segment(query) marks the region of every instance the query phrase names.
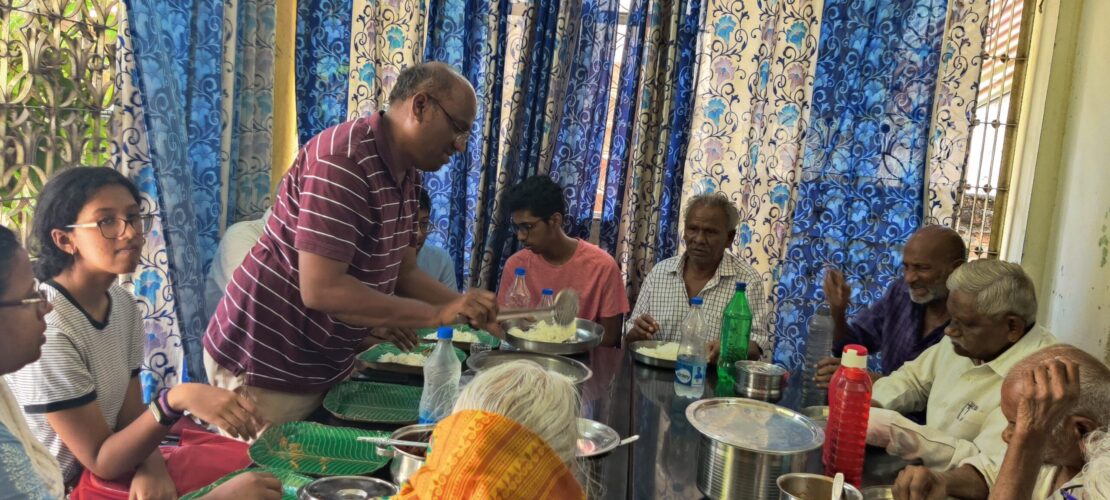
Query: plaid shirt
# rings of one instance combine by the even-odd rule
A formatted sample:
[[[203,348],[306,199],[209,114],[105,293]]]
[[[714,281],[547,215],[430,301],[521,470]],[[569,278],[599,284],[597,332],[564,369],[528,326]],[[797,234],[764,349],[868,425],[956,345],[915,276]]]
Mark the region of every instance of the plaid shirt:
[[[726,252],[714,275],[697,295],[703,298],[703,313],[708,326],[707,341],[719,340],[723,311],[735,293],[735,282],[740,281],[747,283],[746,295],[750,303],[753,314],[751,339],[763,349],[763,361],[769,361],[773,350],[772,338],[764,322],[767,316],[768,307],[761,278],[753,268],[731,254]],[[689,298],[682,273],[685,255],[680,255],[660,262],[654,266],[644,282],[630,318],[625,327],[626,332],[631,329],[634,319],[648,313],[659,325],[661,329],[654,339],[675,342],[681,341],[681,327],[689,310]]]

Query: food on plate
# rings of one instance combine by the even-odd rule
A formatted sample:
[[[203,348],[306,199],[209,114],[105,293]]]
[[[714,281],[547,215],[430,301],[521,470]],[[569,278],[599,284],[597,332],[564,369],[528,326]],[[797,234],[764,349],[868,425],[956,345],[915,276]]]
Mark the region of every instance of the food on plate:
[[[562,343],[567,342],[575,338],[577,331],[576,325],[573,323],[566,325],[560,325],[551,320],[544,320],[535,324],[526,330],[516,327],[510,328],[509,333],[515,337],[533,341],[552,343]]]
[[[390,363],[421,367],[425,365],[428,356],[428,352],[411,352],[407,353],[387,353],[381,356],[378,360],[379,363]]]
[[[679,347],[679,343],[675,342],[669,342],[658,345],[657,347],[641,347],[637,349],[640,354],[657,359],[673,361],[677,360],[677,355]]]
[[[452,342],[473,343],[479,343],[481,340],[476,334],[471,331],[457,329],[453,329]],[[422,337],[427,340],[437,340],[437,332],[433,332]]]

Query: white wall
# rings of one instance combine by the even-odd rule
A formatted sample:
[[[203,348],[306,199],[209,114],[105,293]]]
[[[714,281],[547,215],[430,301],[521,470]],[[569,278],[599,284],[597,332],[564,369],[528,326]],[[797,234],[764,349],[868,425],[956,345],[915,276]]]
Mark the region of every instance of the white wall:
[[[1110,52],[1110,0],[1049,0],[1046,15],[1057,13],[1059,23],[1051,39],[1054,51],[1050,71],[1038,72],[1051,78],[1051,82],[1029,82],[1043,91],[1043,120],[1039,129],[1029,133],[1039,135],[1040,152],[1037,156],[1027,223],[1025,229],[1021,262],[1037,282],[1040,302],[1039,321],[1063,341],[1075,344],[1110,363]]]

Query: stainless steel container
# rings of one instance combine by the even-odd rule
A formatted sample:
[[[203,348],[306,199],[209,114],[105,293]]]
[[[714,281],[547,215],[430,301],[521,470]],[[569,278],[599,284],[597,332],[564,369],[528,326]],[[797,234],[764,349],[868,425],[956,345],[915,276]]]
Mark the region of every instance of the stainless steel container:
[[[774,403],[781,399],[786,383],[787,371],[780,366],[768,363],[757,361],[742,360],[734,363],[735,382],[734,388],[738,396]]]
[[[779,497],[779,490],[776,480],[784,474],[812,470],[819,466],[824,432],[803,415],[765,402],[742,398],[716,398],[697,401],[688,406],[686,412],[687,420],[702,434],[698,448],[697,486],[706,496],[716,499],[773,500]]]
[[[554,355],[569,355],[585,353],[600,344],[604,334],[604,327],[594,322],[580,318],[575,320],[576,335],[566,342],[556,343],[531,340],[515,336],[509,331],[513,328],[519,328],[526,331],[534,322],[527,320],[512,320],[503,322],[502,326],[506,333],[507,340],[513,348],[524,351]]]
[[[538,353],[518,351],[490,351],[474,355],[466,360],[467,367],[477,372],[485,370],[504,363],[521,360],[531,361],[539,365],[547,371],[559,373],[572,379],[576,385],[580,386],[592,377],[592,370],[581,362],[562,356]]]
[[[780,489],[779,500],[827,500],[831,498],[833,490],[833,479],[823,475],[806,473],[790,473],[778,478],[777,483]],[[860,491],[850,484],[844,484],[841,496],[843,500],[862,500],[863,496]]]
[[[381,498],[392,496],[398,492],[398,488],[389,482],[380,479],[358,476],[337,476],[322,478],[300,488],[297,495],[298,500],[363,500]]]
[[[893,500],[894,498],[891,486],[872,486],[861,489],[861,491],[863,500]]]
[[[390,470],[394,484],[401,486],[418,470],[425,464],[426,449],[417,449],[403,446],[391,447],[377,446],[377,452],[380,456],[391,457]],[[431,424],[419,424],[399,428],[391,434],[390,439],[423,442],[429,442],[435,425]]]

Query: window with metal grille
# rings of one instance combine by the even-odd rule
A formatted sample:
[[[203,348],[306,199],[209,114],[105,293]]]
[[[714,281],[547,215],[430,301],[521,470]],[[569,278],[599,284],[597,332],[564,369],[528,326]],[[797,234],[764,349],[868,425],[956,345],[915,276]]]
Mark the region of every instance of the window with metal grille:
[[[78,165],[99,166],[107,163],[111,153],[110,123],[112,102],[115,95],[117,9],[122,8],[118,0],[0,0],[0,165],[0,224],[13,229],[25,240],[35,197],[45,181],[56,171]]]
[[[954,228],[968,241],[969,259],[996,258],[999,253],[1009,186],[1010,172],[1014,156],[1014,145],[1031,34],[1035,0],[997,0],[991,4],[985,41],[979,91],[967,163],[962,173],[957,200],[957,216],[953,222]]]

